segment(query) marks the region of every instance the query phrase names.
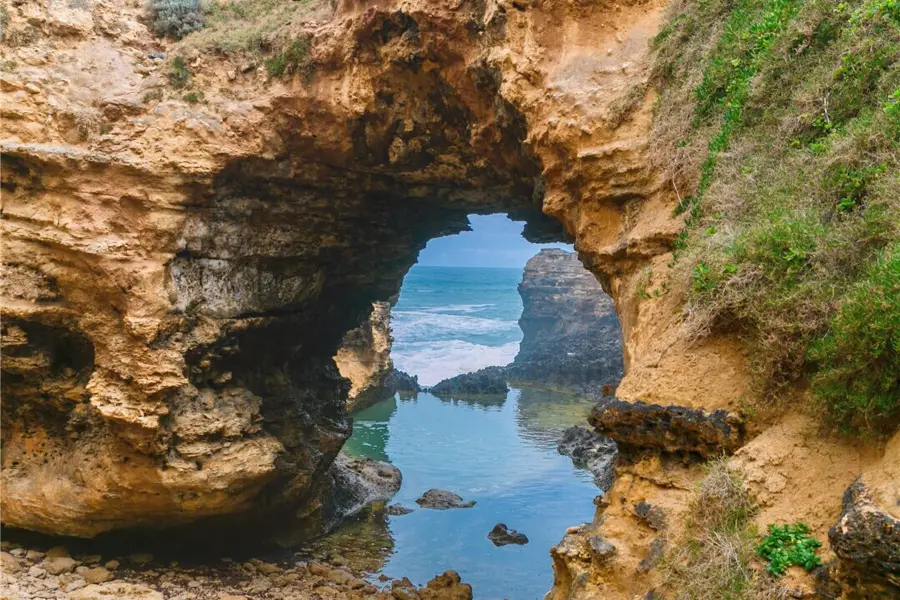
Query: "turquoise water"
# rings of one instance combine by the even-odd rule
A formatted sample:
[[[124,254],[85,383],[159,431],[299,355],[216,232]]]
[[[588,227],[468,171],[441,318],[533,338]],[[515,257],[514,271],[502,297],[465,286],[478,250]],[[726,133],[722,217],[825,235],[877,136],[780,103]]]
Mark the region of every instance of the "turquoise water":
[[[433,385],[442,379],[488,366],[509,364],[515,356],[523,334],[517,324],[523,307],[516,287],[522,277],[523,269],[489,268],[429,267],[416,265],[406,276],[398,302],[392,311],[392,326],[394,338],[392,357],[397,368],[418,376],[422,385]]]
[[[424,392],[409,400],[393,398],[355,414],[354,432],[344,449],[351,455],[387,460],[398,467],[403,475],[403,486],[393,500],[416,511],[402,516],[368,515],[342,532],[349,547],[363,548],[367,539],[375,539],[372,550],[377,556],[366,565],[372,571],[394,577],[406,576],[420,585],[446,569],[454,569],[475,589],[475,599],[540,600],[553,584],[549,548],[560,541],[567,527],[591,520],[594,510],[593,499],[599,492],[588,473],[574,468],[569,458],[558,454],[555,446],[564,427],[585,421],[592,404],[585,400],[540,389],[512,389],[507,396],[473,401],[444,401]],[[447,489],[477,503],[474,508],[439,511],[418,508],[414,501],[430,488]],[[496,547],[485,536],[498,521],[528,535],[528,545]]]
[[[377,507],[318,543],[317,552],[341,557],[376,576],[408,577],[419,585],[450,568],[473,586],[477,600],[539,600],[551,588],[553,578],[549,548],[560,541],[568,527],[593,519],[593,498],[599,493],[590,474],[574,468],[570,459],[557,453],[556,444],[566,426],[585,424],[592,402],[537,388],[522,387],[499,397],[445,401],[424,392],[411,399],[393,398],[354,414],[354,432],[344,447],[348,454],[391,462],[403,472],[403,486],[393,501],[416,510],[410,514],[390,517]],[[515,356],[522,334],[516,323],[523,309],[517,289],[523,269],[416,267],[406,276],[398,303],[392,312],[393,356],[396,367],[418,376],[425,386],[444,378],[488,366],[509,364]],[[473,508],[439,511],[418,508],[414,501],[430,488],[447,489],[477,503]],[[529,536],[529,544],[495,547],[486,536],[498,521]]]

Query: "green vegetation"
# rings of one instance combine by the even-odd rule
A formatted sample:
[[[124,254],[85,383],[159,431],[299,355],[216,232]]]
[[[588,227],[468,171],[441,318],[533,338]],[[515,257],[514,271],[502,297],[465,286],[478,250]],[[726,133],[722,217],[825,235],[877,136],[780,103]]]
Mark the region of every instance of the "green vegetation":
[[[170,37],[174,39],[181,39],[185,36],[204,27],[204,18],[200,0],[148,0],[147,7],[150,18],[151,25],[156,35]]]
[[[814,395],[827,406],[829,419],[848,432],[891,431],[900,419],[900,340],[898,336],[897,250],[900,237],[900,4],[897,0],[680,0],[675,3],[668,23],[652,43],[657,51],[654,81],[662,89],[654,121],[654,163],[668,167],[676,189],[690,192],[681,196],[676,212],[685,214],[686,229],[675,242],[674,274],[689,288],[687,314],[696,335],[718,330],[738,331],[747,337],[753,350],[752,363],[761,391],[777,399],[800,379],[811,379]]]
[[[752,566],[756,536],[751,520],[755,507],[739,472],[728,467],[724,458],[708,464],[708,474],[701,484],[690,507],[686,539],[679,541],[665,558],[662,564],[666,587],[674,593],[676,598],[694,600],[775,600],[783,597],[774,578]]]
[[[808,571],[822,564],[816,553],[821,544],[818,540],[810,537],[808,527],[802,522],[782,526],[770,525],[768,529],[768,535],[763,538],[756,550],[757,554],[768,562],[767,570],[771,573],[777,575],[782,575],[789,566],[801,566]]]
[[[192,92],[186,93],[183,97],[184,100],[190,104],[196,104],[205,100],[205,95],[202,90],[197,92]]]
[[[269,77],[273,78],[287,75],[300,74],[306,81],[312,76],[312,66],[310,58],[311,36],[306,35],[296,39],[282,52],[267,60],[265,64]]]
[[[187,86],[191,78],[191,73],[183,57],[184,56],[176,56],[172,61],[168,74],[168,79],[171,85],[177,89],[181,89]]]

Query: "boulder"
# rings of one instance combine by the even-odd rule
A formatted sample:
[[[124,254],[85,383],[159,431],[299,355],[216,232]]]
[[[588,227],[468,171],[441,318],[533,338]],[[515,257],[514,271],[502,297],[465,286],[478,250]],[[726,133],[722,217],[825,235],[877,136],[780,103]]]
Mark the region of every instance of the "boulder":
[[[829,531],[828,536],[831,547],[840,560],[842,569],[852,575],[860,586],[882,586],[891,590],[893,594],[900,594],[900,520],[879,507],[874,496],[864,482],[858,478],[844,493],[841,513],[836,523]]]
[[[497,523],[489,533],[487,537],[494,545],[499,547],[511,544],[522,545],[527,544],[529,540],[526,535],[514,530],[508,529],[506,525],[502,523]]]
[[[419,595],[422,600],[472,600],[473,596],[472,586],[461,582],[461,579],[458,573],[454,571],[447,571],[442,574],[435,577],[427,583],[425,587],[419,590]]]
[[[21,572],[22,568],[16,558],[7,552],[0,552],[0,571],[4,574],[13,574]]]
[[[580,426],[574,426],[565,430],[557,446],[559,453],[569,456],[577,467],[585,469],[593,473],[596,485],[605,492],[610,488],[613,482],[615,461],[618,453],[616,441]]]
[[[323,501],[324,510],[325,530],[331,529],[341,521],[359,512],[374,502],[385,502],[391,499],[401,487],[402,477],[400,470],[389,463],[367,459],[353,459],[341,452],[330,469],[333,482]]]
[[[670,453],[685,452],[707,457],[722,453],[734,453],[743,443],[745,433],[743,419],[723,409],[710,412],[679,406],[663,406],[640,401],[628,402],[611,396],[602,398],[590,413],[589,422],[597,432],[615,440],[620,448],[643,449],[650,448]]]
[[[67,557],[48,557],[42,563],[42,567],[51,574],[58,575],[72,572],[78,564],[74,559]]]
[[[463,498],[454,493],[444,490],[434,489],[430,489],[420,498],[416,500],[417,504],[424,508],[439,510],[444,510],[458,508],[469,508],[475,505],[476,501],[464,501]]]
[[[498,395],[506,394],[509,390],[507,383],[507,373],[505,367],[492,366],[477,371],[456,376],[442,381],[428,389],[429,393],[442,398],[455,396]]]

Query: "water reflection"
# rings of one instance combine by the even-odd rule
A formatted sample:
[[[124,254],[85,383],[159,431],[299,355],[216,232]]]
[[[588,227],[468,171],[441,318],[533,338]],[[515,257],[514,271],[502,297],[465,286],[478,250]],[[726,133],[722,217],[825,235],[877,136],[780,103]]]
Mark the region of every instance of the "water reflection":
[[[542,597],[552,584],[552,572],[548,549],[562,538],[567,527],[593,518],[593,498],[599,492],[588,473],[574,469],[569,458],[556,453],[556,442],[563,428],[584,421],[591,405],[588,401],[537,388],[513,389],[506,397],[442,400],[423,392],[413,401],[390,400],[355,414],[354,433],[346,445],[348,453],[390,461],[403,471],[403,486],[394,501],[417,509],[409,515],[389,516],[374,510],[316,544],[317,553],[335,552],[374,573],[383,573],[392,577],[407,576],[420,585],[447,568],[459,571],[464,580],[473,584],[477,599],[533,600]],[[474,508],[442,511],[419,509],[414,502],[428,488],[446,489],[477,502]],[[486,536],[498,521],[526,534],[531,542],[525,546],[495,547]]]
[[[507,399],[507,394],[491,394],[489,395],[444,397],[438,398],[443,402],[457,405],[461,404],[476,408],[487,410],[500,410]]]

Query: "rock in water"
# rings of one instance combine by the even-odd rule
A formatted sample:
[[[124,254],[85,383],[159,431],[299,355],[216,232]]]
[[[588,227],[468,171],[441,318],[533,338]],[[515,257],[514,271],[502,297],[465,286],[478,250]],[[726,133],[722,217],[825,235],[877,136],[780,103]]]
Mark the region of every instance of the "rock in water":
[[[413,395],[421,391],[417,376],[412,376],[395,368],[387,375],[384,384],[385,389],[391,390],[391,394],[399,392],[402,397]]]
[[[430,489],[420,498],[415,501],[422,507],[439,510],[444,510],[456,508],[469,508],[475,505],[476,501],[464,501],[463,498],[454,493],[444,490],[434,489]]]
[[[399,491],[402,481],[401,471],[389,463],[367,459],[352,459],[341,452],[330,469],[334,482],[324,501],[325,530],[329,529],[342,520],[357,513],[374,502],[388,501]]]
[[[620,327],[612,299],[603,290],[597,278],[582,265],[576,254],[559,249],[543,249],[526,264],[522,281],[518,287],[523,303],[523,310],[519,323],[524,335],[517,355],[508,369],[511,379],[570,386],[590,383],[616,385],[623,375],[623,352]]]
[[[511,544],[522,545],[527,544],[529,540],[526,535],[514,530],[508,529],[506,525],[502,523],[497,523],[488,535],[488,539],[496,546],[503,546]]]
[[[391,504],[385,507],[385,511],[388,515],[395,516],[400,516],[408,514],[414,512],[414,509],[403,506],[395,503],[396,504]]]
[[[507,383],[507,373],[505,367],[492,366],[477,371],[456,376],[442,381],[427,390],[432,394],[439,397],[448,397],[456,395],[469,396],[477,395],[506,394],[509,390]]]
[[[559,453],[569,456],[576,466],[587,470],[593,473],[596,485],[605,492],[610,488],[613,482],[615,460],[618,453],[616,442],[609,438],[598,434],[586,428],[578,426],[574,426],[565,430],[557,446]]]

